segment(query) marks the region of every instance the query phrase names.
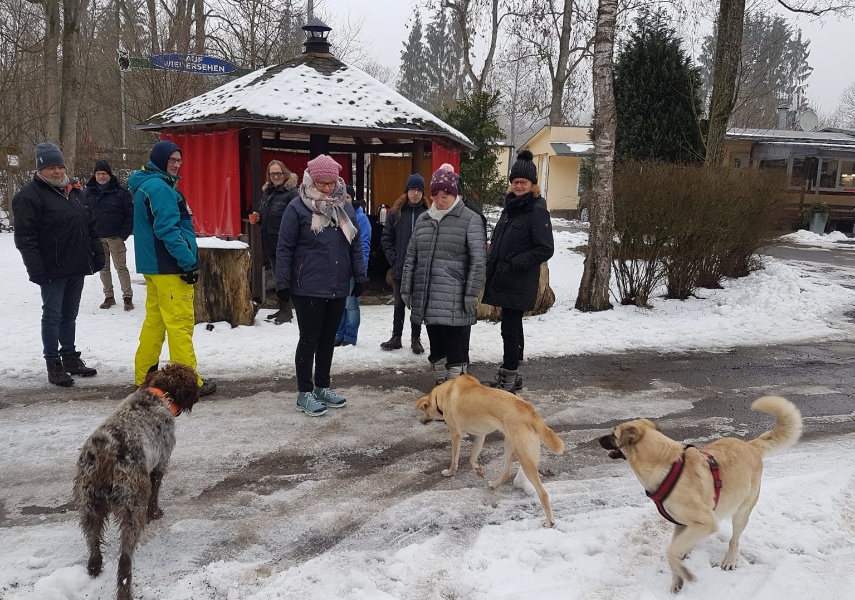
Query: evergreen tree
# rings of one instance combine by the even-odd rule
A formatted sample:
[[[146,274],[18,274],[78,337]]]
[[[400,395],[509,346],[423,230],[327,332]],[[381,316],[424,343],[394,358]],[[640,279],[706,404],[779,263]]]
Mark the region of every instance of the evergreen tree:
[[[737,99],[729,124],[734,127],[773,128],[777,125],[777,110],[779,106],[792,106],[796,111],[808,108],[806,98],[807,79],[813,70],[808,63],[810,40],[804,40],[800,30],[794,29],[781,16],[756,13],[746,13],[741,51],[742,58],[737,80]],[[705,38],[702,55],[699,60],[703,94],[704,99],[708,97],[711,89],[715,41],[715,32]]]
[[[702,160],[704,152],[698,121],[701,109],[699,94],[699,74],[682,48],[674,30],[669,25],[664,11],[645,11],[638,18],[628,43],[616,60],[614,85],[617,117],[615,160],[638,159],[685,163]]]
[[[448,124],[467,136],[476,147],[473,151],[462,153],[460,171],[465,183],[466,194],[481,204],[498,202],[503,196],[507,186],[498,173],[498,159],[493,149],[497,141],[505,137],[498,123],[498,110],[500,99],[499,92],[477,92],[463,98],[450,108],[441,110],[441,118]]]
[[[404,48],[401,53],[400,79],[398,85],[398,92],[411,101],[426,109],[430,106],[432,94],[425,76],[426,51],[423,42],[422,23],[419,11],[416,9],[416,16],[408,39],[404,44]]]
[[[463,83],[464,79],[461,74],[462,62],[462,46],[461,37],[456,24],[448,20],[446,10],[439,4],[426,34],[424,75],[426,79],[426,83],[431,92],[431,100],[427,108],[433,112],[437,111],[443,106],[448,106],[455,100],[463,96]]]

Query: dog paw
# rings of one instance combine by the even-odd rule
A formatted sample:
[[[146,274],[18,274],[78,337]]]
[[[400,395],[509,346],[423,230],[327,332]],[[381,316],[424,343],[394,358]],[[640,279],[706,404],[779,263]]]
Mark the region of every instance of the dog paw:
[[[480,478],[484,478],[485,474],[483,469],[480,465],[474,468],[474,470],[476,475]]]
[[[684,583],[683,579],[679,577],[674,577],[672,580],[671,590],[670,590],[672,594],[676,594],[681,591]]]
[[[547,519],[544,519],[541,524],[543,528],[550,528],[554,527],[554,521],[551,521]]]
[[[96,556],[91,556],[88,561],[87,568],[88,574],[93,578],[98,576],[102,571],[102,558],[101,554]]]
[[[441,474],[445,477],[450,477],[454,475],[455,474],[455,470],[449,469],[445,469],[441,471]]]
[[[147,521],[149,522],[160,519],[164,514],[160,507],[152,510],[148,511],[147,516]]]

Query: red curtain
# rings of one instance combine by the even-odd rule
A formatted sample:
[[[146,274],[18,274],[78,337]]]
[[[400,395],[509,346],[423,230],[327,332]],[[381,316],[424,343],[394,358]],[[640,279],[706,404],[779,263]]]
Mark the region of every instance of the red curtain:
[[[460,156],[458,152],[443,146],[435,141],[433,141],[431,150],[432,162],[432,171],[436,171],[442,164],[447,163],[451,164],[453,166],[456,173],[460,174]]]
[[[194,217],[194,225],[197,235],[237,238],[241,233],[240,210],[240,157],[238,132],[234,129],[220,132],[192,133],[162,133],[161,138],[173,141],[181,148],[183,161],[180,172],[179,188],[186,198]]]

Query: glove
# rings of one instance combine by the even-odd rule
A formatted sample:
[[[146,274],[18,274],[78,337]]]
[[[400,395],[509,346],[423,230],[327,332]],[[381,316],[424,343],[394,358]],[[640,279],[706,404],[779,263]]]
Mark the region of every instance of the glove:
[[[477,296],[465,296],[464,301],[465,314],[469,315],[473,315],[477,313],[478,300]]]
[[[192,269],[179,276],[182,280],[191,285],[195,284],[199,279],[199,269]]]
[[[363,293],[364,289],[364,283],[358,281],[354,283],[353,288],[350,295],[357,298]]]
[[[105,263],[105,258],[103,255],[100,257],[96,256],[94,259],[94,263],[93,267],[94,269],[93,273],[98,272],[104,269]]]
[[[40,274],[32,275],[29,277],[30,281],[38,285],[44,285],[51,282],[50,278],[46,274],[42,273]]]
[[[276,294],[279,300],[283,302],[289,302],[290,298],[290,291],[287,287],[282,289],[277,289]]]

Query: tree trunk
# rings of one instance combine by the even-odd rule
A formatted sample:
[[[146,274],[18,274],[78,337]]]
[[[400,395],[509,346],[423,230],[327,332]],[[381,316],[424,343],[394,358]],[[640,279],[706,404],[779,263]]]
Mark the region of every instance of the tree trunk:
[[[60,91],[62,86],[59,62],[59,46],[61,37],[59,0],[42,0],[45,13],[45,35],[42,53],[44,68],[44,96],[47,114],[45,123],[46,129],[45,133],[47,139],[58,143],[60,139]]]
[[[576,304],[577,309],[583,311],[598,311],[612,308],[609,298],[609,286],[613,248],[614,206],[613,202],[614,188],[614,156],[616,121],[616,114],[613,84],[613,58],[617,8],[618,0],[599,0],[594,48],[593,68],[595,152],[593,197],[591,201],[589,238],[583,272]]]
[[[737,90],[737,77],[741,59],[741,50],[745,9],[745,0],[720,0],[720,8],[717,23],[717,32],[711,97],[705,163],[709,165],[720,165],[724,158],[724,142],[728,124],[736,102]]]
[[[558,55],[554,77],[551,88],[550,108],[548,118],[548,125],[561,126],[566,124],[563,108],[564,89],[568,78],[568,67],[570,55],[570,39],[574,16],[574,0],[563,0],[564,7],[558,47]]]
[[[60,116],[59,143],[65,159],[67,171],[73,175],[76,160],[77,132],[77,125],[81,99],[80,22],[89,0],[64,0],[63,6],[62,61],[62,90],[60,100]]]
[[[549,274],[548,263],[546,262],[540,264],[540,274],[535,304],[534,308],[530,311],[525,312],[523,316],[529,316],[543,314],[547,312],[554,304],[555,300],[555,295],[549,284]],[[499,321],[501,317],[501,308],[486,304],[481,303],[480,301],[483,296],[483,289],[479,296],[479,304],[477,310],[477,318],[480,320]]]
[[[200,247],[198,253],[200,276],[195,292],[194,306],[196,323],[227,321],[234,327],[240,325],[253,325],[257,309],[252,300],[250,289],[250,256],[248,248],[241,243],[240,247],[228,248],[218,247],[214,248]]]

